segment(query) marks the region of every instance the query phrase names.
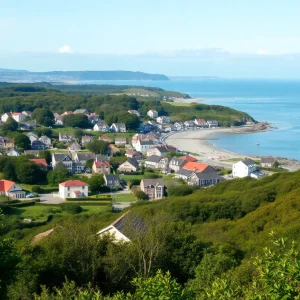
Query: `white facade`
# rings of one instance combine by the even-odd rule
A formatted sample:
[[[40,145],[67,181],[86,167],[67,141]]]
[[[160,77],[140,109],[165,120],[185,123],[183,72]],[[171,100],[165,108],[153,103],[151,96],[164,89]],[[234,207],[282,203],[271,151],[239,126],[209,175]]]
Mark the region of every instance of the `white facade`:
[[[31,132],[27,134],[26,135],[29,139],[31,143],[37,140],[38,140],[38,136],[35,134]]]
[[[165,116],[160,116],[162,117],[159,117],[156,119],[157,123],[161,124],[165,124],[170,123],[170,118]]]
[[[158,116],[158,112],[155,110],[149,110],[147,113],[147,115],[151,118],[157,118]]]
[[[103,123],[98,123],[94,125],[93,130],[96,131],[105,132],[109,132],[109,128],[108,124],[101,122]]]
[[[142,141],[138,140],[134,147],[136,150],[137,151],[141,152],[145,152],[150,149],[153,148],[154,145],[153,141]]]
[[[109,226],[101,230],[96,234],[101,235],[111,235],[117,243],[118,242],[130,242],[130,239],[129,239],[120,231],[115,227],[112,225]]]
[[[63,183],[59,184],[59,197],[64,199],[69,198],[83,198],[88,197],[88,185],[86,184],[74,183],[73,185],[72,183],[64,185],[66,183]],[[65,182],[68,183],[68,182],[69,181]]]
[[[12,113],[11,115],[13,119],[17,122],[21,122],[26,119],[26,116],[24,114],[20,113]]]
[[[6,122],[11,115],[8,113],[6,113],[1,116],[1,120],[2,122]]]
[[[250,163],[248,163],[244,161],[240,161],[232,165],[232,176],[235,178],[242,178],[246,177],[251,176],[251,173],[255,172],[257,169],[257,167],[254,162]]]

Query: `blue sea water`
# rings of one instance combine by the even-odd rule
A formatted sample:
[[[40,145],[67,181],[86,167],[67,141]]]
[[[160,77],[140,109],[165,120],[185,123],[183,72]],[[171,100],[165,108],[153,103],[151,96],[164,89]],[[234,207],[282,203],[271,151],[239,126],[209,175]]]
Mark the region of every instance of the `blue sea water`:
[[[225,79],[175,78],[168,81],[96,81],[87,83],[131,85],[160,87],[164,89],[186,93],[193,97],[204,99],[204,103],[222,105],[246,112],[259,121],[267,121],[273,123],[278,129],[271,131],[261,133],[245,134],[217,134],[218,140],[214,141],[216,147],[245,155],[268,155],[292,158],[300,160],[300,80],[277,80],[255,79]]]

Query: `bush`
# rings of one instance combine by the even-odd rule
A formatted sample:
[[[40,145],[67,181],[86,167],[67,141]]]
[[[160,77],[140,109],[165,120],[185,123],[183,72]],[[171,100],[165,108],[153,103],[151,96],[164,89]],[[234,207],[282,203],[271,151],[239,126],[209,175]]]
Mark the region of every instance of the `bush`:
[[[62,210],[67,212],[71,214],[78,214],[82,212],[83,210],[81,206],[77,204],[73,203],[69,203],[71,204],[62,204],[61,206]]]
[[[142,191],[137,189],[133,192],[134,194],[134,196],[139,200],[147,200],[148,198],[148,196]]]
[[[34,193],[40,193],[41,191],[41,190],[40,186],[36,185],[34,185],[33,187],[32,185],[31,191]]]
[[[154,179],[161,178],[161,176],[157,174],[145,174],[144,178],[147,179]]]

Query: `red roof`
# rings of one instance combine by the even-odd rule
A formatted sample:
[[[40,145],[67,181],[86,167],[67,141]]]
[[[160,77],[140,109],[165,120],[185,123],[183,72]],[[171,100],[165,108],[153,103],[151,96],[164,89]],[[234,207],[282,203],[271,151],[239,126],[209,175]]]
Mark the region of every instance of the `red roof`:
[[[15,182],[3,179],[1,180],[0,181],[0,191],[3,192],[8,192],[12,187],[15,183]]]
[[[17,112],[13,112],[12,115],[14,116],[18,116],[22,114],[23,113]]]
[[[82,193],[79,191],[74,191],[74,194],[79,195]]]
[[[96,161],[94,162],[96,167],[97,168],[98,168],[103,165],[109,167],[110,167],[110,166],[109,162],[105,161]]]
[[[39,158],[41,159],[31,159],[29,160],[36,164],[41,165],[45,167],[47,167],[47,163],[45,159],[43,158]]]
[[[60,185],[66,187],[81,186],[88,186],[88,184],[79,180],[70,180],[60,183]]]
[[[185,164],[183,168],[188,170],[200,172],[202,172],[209,166],[206,164],[204,164],[196,162],[187,162],[189,163]]]
[[[182,159],[188,162],[197,162],[197,159],[195,157],[189,156],[181,156],[180,159]]]

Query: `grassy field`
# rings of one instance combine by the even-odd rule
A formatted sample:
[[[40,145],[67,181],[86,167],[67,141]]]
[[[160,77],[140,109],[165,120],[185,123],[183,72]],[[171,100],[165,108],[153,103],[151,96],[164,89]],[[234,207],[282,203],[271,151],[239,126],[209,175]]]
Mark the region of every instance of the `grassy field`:
[[[241,158],[229,158],[231,159],[222,160],[220,161],[229,162],[238,162],[242,160]],[[255,164],[260,164],[260,160],[253,160]]]
[[[174,106],[182,106],[187,107],[191,105],[191,103],[181,102],[167,102],[170,104]]]
[[[130,193],[128,194],[119,194],[113,195],[113,199],[117,202],[132,202],[136,200],[133,195],[134,194]]]

